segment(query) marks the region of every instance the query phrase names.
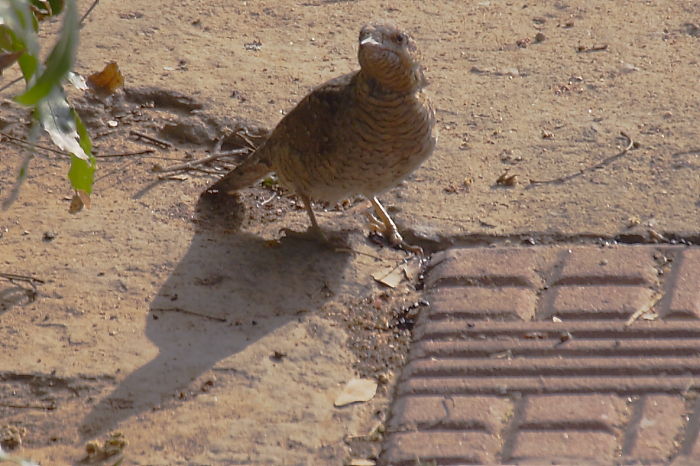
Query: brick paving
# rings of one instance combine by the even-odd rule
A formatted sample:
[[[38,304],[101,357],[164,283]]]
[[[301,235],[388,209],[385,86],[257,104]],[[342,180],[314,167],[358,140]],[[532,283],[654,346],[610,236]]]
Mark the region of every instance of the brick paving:
[[[381,462],[388,465],[452,464],[700,464],[700,396],[700,247],[649,245],[605,247],[592,246],[452,249],[435,255],[425,279],[430,306],[419,318],[410,355],[398,385]]]

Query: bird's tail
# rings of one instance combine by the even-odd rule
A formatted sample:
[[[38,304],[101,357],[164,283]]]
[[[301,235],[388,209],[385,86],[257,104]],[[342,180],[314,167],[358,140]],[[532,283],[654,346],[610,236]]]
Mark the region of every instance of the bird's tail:
[[[206,194],[214,194],[219,193],[230,194],[252,185],[259,180],[272,171],[271,164],[259,155],[260,149],[259,149],[238,166],[225,175],[218,181],[205,191]]]

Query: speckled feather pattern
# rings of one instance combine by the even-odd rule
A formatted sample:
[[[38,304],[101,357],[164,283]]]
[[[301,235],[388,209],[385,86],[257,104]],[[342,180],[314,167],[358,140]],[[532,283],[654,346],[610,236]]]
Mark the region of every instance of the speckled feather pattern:
[[[433,151],[436,141],[433,131],[435,118],[433,107],[423,90],[425,80],[416,56],[416,48],[411,38],[392,26],[380,25],[364,27],[360,34],[360,70],[331,80],[315,89],[281,120],[268,139],[252,156],[211,188],[233,192],[251,184],[271,171],[276,172],[282,183],[300,194],[319,201],[335,202],[356,194],[372,197],[393,187],[415,170]]]

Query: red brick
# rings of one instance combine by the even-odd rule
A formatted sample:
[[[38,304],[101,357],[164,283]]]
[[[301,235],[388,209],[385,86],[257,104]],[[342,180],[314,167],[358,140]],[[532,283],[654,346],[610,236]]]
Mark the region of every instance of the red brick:
[[[494,248],[490,249],[476,248],[474,249],[455,249],[434,255],[431,264],[435,264],[428,275],[425,283],[427,287],[440,286],[513,286],[535,288],[540,288],[543,284],[542,278],[534,271],[551,253],[550,249],[516,248]]]
[[[533,375],[528,377],[517,376],[503,377],[463,377],[454,376],[446,377],[411,377],[401,383],[397,389],[398,395],[488,395],[529,394],[588,393],[605,392],[622,394],[636,394],[653,392],[670,393],[677,393],[685,391],[696,386],[698,378],[692,375],[660,376],[628,376],[616,377],[608,375],[550,376]]]
[[[553,345],[552,340],[502,339],[478,340],[430,340],[415,342],[412,351],[412,359],[429,358],[492,358],[499,359],[554,356],[561,357],[638,356],[642,353],[646,356],[661,356],[688,357],[700,354],[700,338],[676,339],[617,339],[613,338],[585,339],[574,338],[563,345]]]
[[[530,320],[534,314],[537,302],[537,296],[534,290],[526,288],[508,287],[491,288],[477,287],[458,287],[454,288],[440,288],[431,293],[429,319],[458,318],[516,320]]]
[[[485,463],[652,464],[700,464],[700,401],[691,409],[686,406],[700,374],[700,249],[660,245],[618,246],[607,248],[590,246],[560,247],[457,249],[436,255],[428,275],[431,307],[419,317],[409,358],[399,383],[385,453],[396,464],[416,464],[416,458],[441,464]],[[639,318],[627,326],[627,318],[653,303],[658,320]]]
[[[456,319],[451,321],[431,321],[425,322],[418,338],[449,339],[454,338],[465,339],[512,338],[518,340],[530,340],[535,341],[543,339],[558,340],[562,332],[570,332],[574,337],[585,338],[604,338],[615,339],[646,338],[700,338],[700,322],[671,320],[667,321],[652,321],[638,320],[628,327],[624,321],[586,321],[552,322],[543,321],[531,322],[514,321],[510,322],[496,322],[488,321],[482,322]]]
[[[661,312],[663,317],[700,318],[700,249],[695,248],[682,251],[676,261],[679,262],[675,265],[672,273],[668,279],[669,283],[669,291],[670,297],[668,307]]]
[[[456,432],[404,432],[392,433],[385,444],[382,458],[384,464],[395,466],[414,466],[423,462],[435,461],[439,464],[444,462],[450,464],[494,464],[501,445],[497,436],[480,432],[458,431]]]
[[[556,357],[527,358],[449,359],[422,359],[410,361],[405,368],[405,373],[413,377],[431,377],[450,376],[479,377],[518,376],[524,377],[553,376],[579,376],[583,377],[596,376],[667,376],[693,374],[700,374],[700,360],[697,356],[687,357],[619,357],[615,358],[605,357],[590,357],[564,358]]]
[[[637,311],[650,304],[654,292],[650,287],[634,286],[562,286],[556,287],[551,291],[554,295],[551,306],[544,310],[537,318],[546,319],[556,316],[563,320],[572,319],[619,319],[626,320]]]
[[[637,461],[648,462],[665,462],[677,451],[677,439],[682,437],[685,421],[684,417],[686,412],[684,399],[679,396],[655,394],[642,397],[637,403],[640,403],[641,412],[632,434],[633,443],[630,451],[624,453]]]
[[[560,275],[554,283],[560,285],[570,284],[579,285],[611,284],[630,285],[655,285],[658,281],[658,276],[653,257],[653,249],[645,246],[632,246],[603,248],[595,246],[581,246],[562,251],[559,257],[564,265]]]
[[[606,394],[573,394],[563,395],[529,396],[525,402],[524,414],[518,425],[519,429],[583,429],[604,431],[614,434],[626,421],[629,411],[626,401],[618,396]]]
[[[395,402],[394,413],[390,425],[392,430],[407,431],[439,429],[480,431],[497,435],[503,428],[505,423],[512,413],[512,403],[509,399],[502,397],[464,396],[427,396],[425,397],[402,397]]]
[[[558,462],[553,464],[581,464],[581,460],[603,460],[611,464],[616,455],[617,445],[617,440],[615,436],[609,433],[588,431],[522,431],[517,434],[515,447],[510,458],[504,458],[504,461],[526,459],[537,459],[546,460],[554,457]]]

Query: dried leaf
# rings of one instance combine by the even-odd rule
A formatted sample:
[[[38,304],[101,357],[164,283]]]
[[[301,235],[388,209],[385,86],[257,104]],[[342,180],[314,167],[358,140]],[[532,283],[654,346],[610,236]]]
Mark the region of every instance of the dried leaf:
[[[401,282],[404,278],[404,264],[400,264],[395,267],[391,269],[382,268],[382,269],[373,273],[372,276],[376,281],[384,285],[392,288],[396,288]]]
[[[356,378],[349,380],[334,402],[334,406],[340,407],[357,402],[365,402],[370,400],[375,396],[377,387],[377,382],[371,379]]]
[[[517,183],[517,175],[509,175],[507,170],[497,178],[496,183],[498,185],[511,187],[516,185]]]
[[[89,209],[91,204],[90,195],[86,192],[81,190],[77,190],[73,196],[69,208],[69,213],[73,214],[81,211],[84,207]]]
[[[415,258],[402,266],[402,269],[408,281],[414,281],[418,276],[421,270],[421,266],[420,259]]]
[[[373,466],[377,464],[374,460],[359,458],[354,458],[349,460],[350,461],[346,464],[349,466]]]
[[[88,84],[95,90],[101,93],[112,94],[124,84],[124,79],[116,62],[109,62],[102,71],[90,75],[87,80]]]

